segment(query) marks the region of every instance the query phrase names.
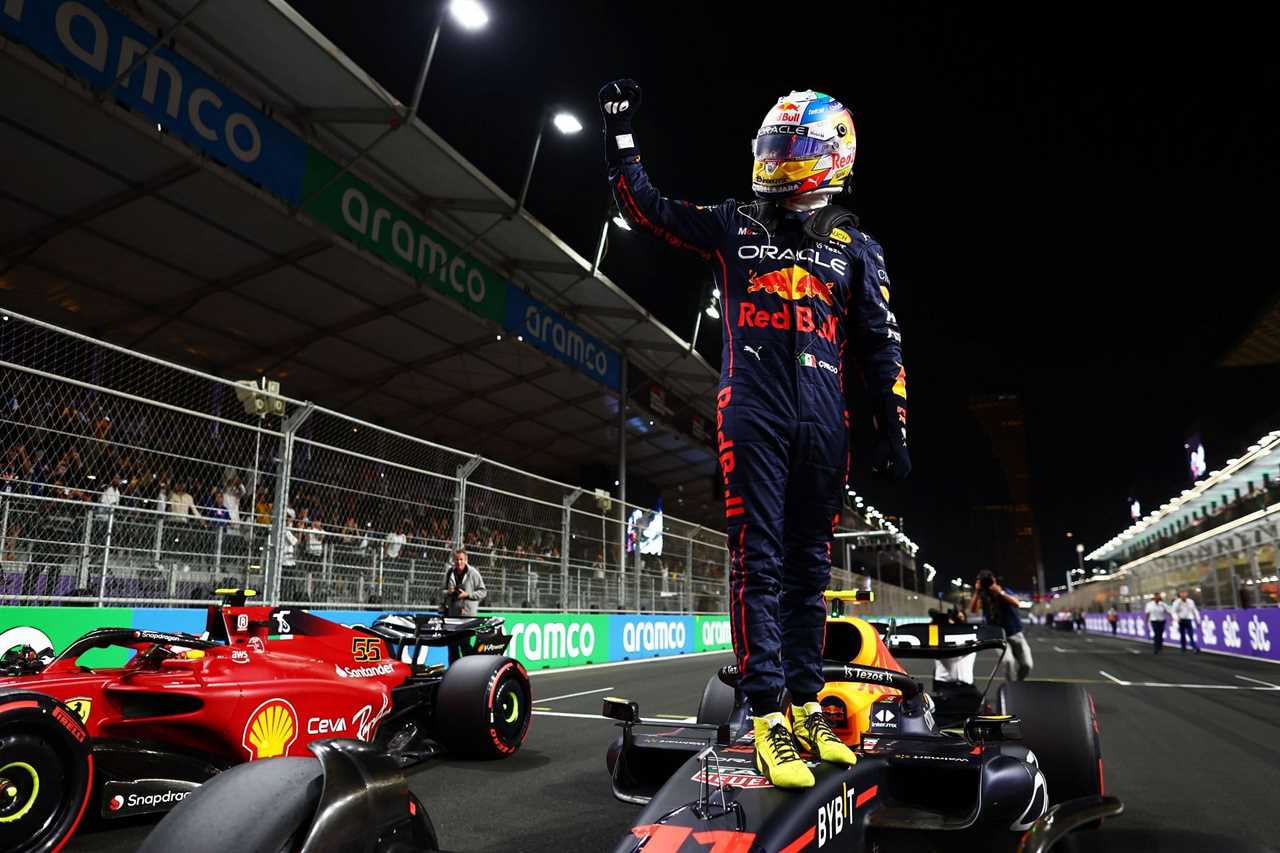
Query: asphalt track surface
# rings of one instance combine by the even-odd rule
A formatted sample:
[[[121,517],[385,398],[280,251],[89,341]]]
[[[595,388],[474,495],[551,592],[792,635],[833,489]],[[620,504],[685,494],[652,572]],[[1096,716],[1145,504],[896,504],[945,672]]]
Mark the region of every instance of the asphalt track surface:
[[[1107,792],[1123,799],[1127,812],[1091,836],[1087,850],[1102,853],[1280,852],[1280,666],[1217,655],[1181,655],[1176,645],[1156,657],[1144,643],[1033,628],[1034,678],[1084,684],[1093,695],[1101,723]],[[427,764],[411,776],[411,787],[427,805],[445,849],[455,851],[527,851],[531,853],[610,850],[626,832],[638,810],[611,798],[604,753],[617,732],[613,722],[599,717],[602,696],[620,695],[639,701],[643,717],[675,719],[694,715],[706,677],[731,657],[717,654],[537,673],[533,678],[536,715],[525,747],[510,760],[484,763],[443,760]],[[132,853],[146,835],[148,824],[81,833],[65,850]],[[975,672],[989,674],[993,655],[984,653]],[[911,671],[928,674],[927,662],[911,662]]]

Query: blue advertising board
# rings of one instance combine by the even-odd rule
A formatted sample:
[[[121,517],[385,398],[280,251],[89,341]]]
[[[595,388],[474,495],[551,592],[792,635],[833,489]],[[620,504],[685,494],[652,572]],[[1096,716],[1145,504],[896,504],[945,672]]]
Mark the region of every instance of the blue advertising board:
[[[610,615],[609,620],[610,660],[614,661],[670,655],[694,653],[697,642],[694,617],[653,615],[630,616]]]
[[[300,202],[307,147],[305,143],[192,63],[165,46],[141,59],[156,39],[147,30],[97,0],[7,0],[0,4],[0,31],[99,90],[105,90],[132,66],[137,65],[111,92],[111,97],[155,122],[164,133],[170,133],[286,201]]]
[[[506,328],[522,336],[526,342],[579,371],[590,378],[614,390],[619,389],[621,357],[619,353],[585,331],[550,307],[516,287],[511,285],[507,290],[506,313]]]

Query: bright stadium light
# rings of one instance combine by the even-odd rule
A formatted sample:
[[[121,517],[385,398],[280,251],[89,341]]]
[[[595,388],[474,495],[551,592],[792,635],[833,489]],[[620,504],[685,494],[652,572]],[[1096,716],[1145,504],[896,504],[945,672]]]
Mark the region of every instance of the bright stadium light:
[[[452,0],[449,6],[449,10],[455,21],[465,29],[476,30],[485,26],[489,22],[489,17],[485,9],[475,0]]]
[[[558,112],[552,119],[554,126],[563,134],[569,135],[577,133],[583,129],[583,125],[573,114],[566,112]]]

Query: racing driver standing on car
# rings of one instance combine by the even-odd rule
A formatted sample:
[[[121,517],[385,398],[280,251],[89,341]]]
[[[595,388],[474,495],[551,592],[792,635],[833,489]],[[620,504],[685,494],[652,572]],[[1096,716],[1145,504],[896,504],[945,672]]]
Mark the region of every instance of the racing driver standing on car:
[[[889,305],[889,282],[879,244],[857,229],[855,217],[833,201],[852,172],[856,137],[850,111],[830,96],[810,91],[790,93],[770,110],[754,141],[753,202],[730,201],[704,206],[665,198],[653,187],[643,167],[631,124],[642,94],[634,80],[618,80],[600,90],[611,189],[619,209],[631,224],[708,261],[722,296],[723,336],[722,373],[717,399],[717,443],[724,488],[730,568],[731,628],[742,688],[752,707],[757,767],[776,787],[810,788],[815,778],[796,750],[796,743],[826,760],[853,765],[857,757],[831,732],[817,699],[824,682],[821,661],[826,612],[821,594],[829,583],[832,534],[841,509],[849,457],[845,371],[858,370],[874,402],[874,420],[879,434],[873,470],[899,480],[911,470],[906,444],[906,389],[898,326]],[[783,714],[784,687],[791,694],[791,721]]]

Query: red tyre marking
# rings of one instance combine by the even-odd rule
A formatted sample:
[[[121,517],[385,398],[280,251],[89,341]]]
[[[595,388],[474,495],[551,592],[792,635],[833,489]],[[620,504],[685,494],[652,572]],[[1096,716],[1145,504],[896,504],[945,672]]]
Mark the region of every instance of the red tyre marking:
[[[21,700],[0,705],[0,714],[10,711],[14,711],[26,708],[39,708],[39,702],[32,700]]]
[[[87,755],[88,770],[86,786],[80,809],[72,825],[50,853],[59,853],[74,834],[85,812],[90,796],[93,779],[93,760],[92,755]]]

